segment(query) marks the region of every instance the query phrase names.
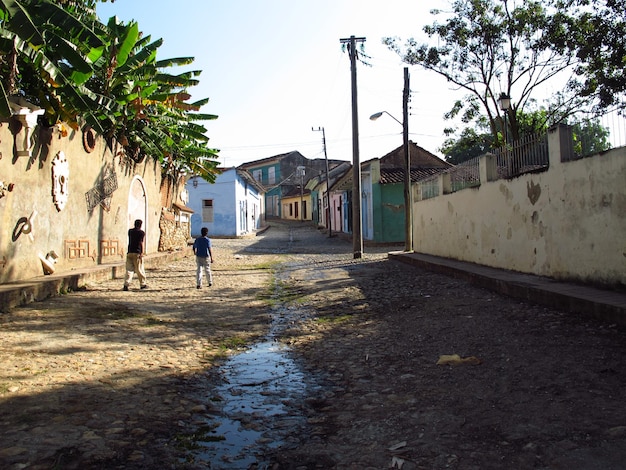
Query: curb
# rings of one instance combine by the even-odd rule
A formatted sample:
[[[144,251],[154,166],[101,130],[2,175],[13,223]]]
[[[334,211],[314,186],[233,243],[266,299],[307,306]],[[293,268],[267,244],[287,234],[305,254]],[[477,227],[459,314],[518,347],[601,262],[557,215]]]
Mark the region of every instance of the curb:
[[[509,296],[549,307],[592,316],[601,320],[626,326],[626,293],[617,291],[606,290],[579,284],[560,282],[550,278],[492,268],[485,266],[417,253],[392,252],[387,255],[390,260],[394,260],[457,278],[465,280],[475,285]]]
[[[80,270],[41,276],[24,281],[4,284],[0,285],[0,313],[5,313],[16,307],[25,305],[69,292],[79,290],[89,283],[125,277],[125,261],[99,265],[89,268],[84,268]],[[185,257],[185,251],[175,251],[147,255],[144,260],[145,269],[153,269],[170,262]]]

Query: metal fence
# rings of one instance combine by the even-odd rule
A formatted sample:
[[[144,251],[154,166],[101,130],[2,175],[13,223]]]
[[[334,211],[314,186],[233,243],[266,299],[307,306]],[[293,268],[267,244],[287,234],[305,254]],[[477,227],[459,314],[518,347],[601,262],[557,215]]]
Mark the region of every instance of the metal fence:
[[[615,106],[599,115],[593,116],[582,120],[573,126],[573,151],[576,158],[582,158],[609,150],[615,148],[626,146],[626,103]]]
[[[571,147],[568,152],[569,156],[561,155],[562,159],[578,159],[604,152],[614,148],[626,146],[626,104],[622,104],[604,113],[578,122],[571,127]],[[548,140],[547,133],[528,135],[492,151],[496,155],[498,178],[503,179],[509,179],[527,173],[539,172],[547,170],[549,166]],[[444,171],[443,174],[449,174],[450,178],[449,191],[454,192],[467,188],[474,187],[481,185],[479,166],[480,157],[476,157]],[[421,199],[427,199],[439,196],[440,191],[439,180],[440,174],[418,181],[421,188]]]
[[[501,178],[511,178],[526,173],[544,171],[549,167],[549,158],[547,138],[547,134],[532,134],[523,137],[509,144],[494,150],[494,154],[497,156],[498,173]]]
[[[439,183],[438,185],[439,176],[435,175],[427,178],[423,180],[419,181],[421,189],[421,199],[428,199],[433,198],[439,196]]]
[[[479,163],[480,157],[475,157],[462,163],[447,171],[450,175],[451,192],[455,192],[470,187],[480,186],[480,178]]]

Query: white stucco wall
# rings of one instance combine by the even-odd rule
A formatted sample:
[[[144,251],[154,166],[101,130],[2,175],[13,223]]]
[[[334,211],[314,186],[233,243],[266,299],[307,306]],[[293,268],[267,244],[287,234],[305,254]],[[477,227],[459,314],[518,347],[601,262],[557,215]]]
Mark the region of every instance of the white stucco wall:
[[[198,185],[194,186],[193,178],[187,182],[186,187],[189,193],[189,207],[194,210],[191,220],[191,237],[198,237],[202,227],[208,227],[210,236],[231,236],[235,234],[237,223],[236,190],[235,186],[236,172],[233,168],[225,171],[218,175],[214,183],[209,183],[201,178],[196,179]],[[213,199],[213,221],[202,220],[202,201]]]
[[[414,250],[419,252],[501,268],[557,278],[614,285],[619,284],[626,285],[626,148],[614,149],[604,154],[569,162],[560,162],[558,130],[549,135],[550,167],[547,172],[523,175],[514,179],[482,182],[479,187],[416,202],[414,187],[413,226]]]
[[[235,168],[225,170],[217,176],[214,183],[209,183],[200,178],[195,178],[198,185],[194,186],[194,177],[187,181],[186,188],[189,194],[189,200],[188,205],[194,212],[191,218],[191,234],[193,238],[199,236],[202,227],[208,227],[210,236],[219,236],[228,237],[245,235],[261,227],[264,215],[261,195],[252,187],[239,177]],[[202,220],[202,200],[213,199],[213,222]]]

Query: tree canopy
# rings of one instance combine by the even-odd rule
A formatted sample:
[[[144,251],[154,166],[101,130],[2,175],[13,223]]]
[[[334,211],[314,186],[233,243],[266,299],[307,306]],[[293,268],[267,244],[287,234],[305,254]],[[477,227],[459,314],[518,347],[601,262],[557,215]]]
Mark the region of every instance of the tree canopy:
[[[565,122],[577,113],[612,104],[625,89],[624,70],[626,59],[624,52],[625,14],[626,0],[552,0],[544,1],[526,0],[453,0],[448,12],[433,10],[432,14],[443,19],[423,28],[430,41],[420,42],[413,38],[403,41],[391,36],[382,41],[408,64],[419,65],[440,75],[465,94],[444,117],[449,119],[458,118],[472,130],[462,130],[458,148],[469,146],[477,150],[485,145],[485,137],[489,135],[492,147],[501,145],[505,122],[511,139],[517,139],[523,132],[536,131],[554,123]],[[498,98],[503,94],[511,98],[510,107],[505,111],[499,108]],[[449,139],[443,148],[454,146],[454,139]],[[547,87],[559,90],[548,95]],[[447,135],[454,135],[455,129],[447,129]],[[523,121],[530,117],[533,123]]]
[[[584,77],[582,92],[585,96],[597,96],[601,108],[620,103],[626,91],[626,45],[624,41],[626,34],[626,0],[558,0],[556,4],[559,12],[553,16],[549,29],[550,34],[546,38],[556,50],[573,52],[579,60],[578,74]]]
[[[127,154],[137,161],[145,156],[159,160],[165,174],[194,173],[210,181],[215,177],[218,151],[207,147],[206,129],[198,122],[216,119],[215,115],[198,112],[208,99],[191,102],[190,88],[198,84],[199,70],[176,74],[170,73],[171,68],[193,63],[193,57],[158,60],[157,53],[163,40],[152,41],[150,35],[143,35],[136,22],[121,23],[114,16],[104,25],[94,11],[98,0],[0,0],[0,116],[10,117],[10,97],[22,97],[45,110],[45,120],[49,126],[62,121],[77,129],[85,124],[91,126],[108,139],[114,139],[123,146]]]

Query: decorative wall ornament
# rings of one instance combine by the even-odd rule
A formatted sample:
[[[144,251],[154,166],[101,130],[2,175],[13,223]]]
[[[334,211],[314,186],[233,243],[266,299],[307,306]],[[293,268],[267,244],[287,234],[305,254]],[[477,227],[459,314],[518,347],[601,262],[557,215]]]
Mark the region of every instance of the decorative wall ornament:
[[[69,171],[69,166],[68,161],[63,152],[59,151],[52,161],[52,191],[53,201],[59,213],[64,208],[68,200],[69,192],[68,193]]]
[[[14,183],[5,183],[4,181],[0,181],[0,198],[4,197],[6,194],[6,192],[12,192],[14,188]]]
[[[53,250],[44,255],[40,253],[38,255],[42,263],[43,270],[45,275],[49,275],[54,273],[55,269],[54,265],[57,261],[59,257]]]
[[[121,256],[121,245],[119,239],[107,239],[100,241],[100,252],[103,257],[114,256]]]
[[[108,167],[105,171],[104,177],[91,189],[85,194],[87,204],[88,212],[91,212],[97,205],[101,204],[106,211],[110,212],[111,198],[112,194],[117,190],[118,186],[116,174],[114,168]]]
[[[65,258],[70,260],[79,259],[83,259],[89,257],[90,249],[90,244],[89,240],[83,240],[79,239],[77,240],[65,240],[64,243],[65,248],[64,250],[65,254]]]
[[[86,126],[83,130],[83,146],[86,152],[90,153],[94,151],[96,143],[96,134],[94,130],[90,126]]]
[[[180,198],[182,202],[186,205],[189,201],[189,193],[187,189],[185,188],[183,188],[180,193]]]
[[[13,231],[12,241],[15,243],[22,234],[28,235],[31,241],[34,241],[33,232],[32,234],[34,220],[38,212],[35,209],[28,218],[24,217],[19,218]]]
[[[11,97],[9,103],[13,117],[18,120],[22,127],[15,136],[16,156],[26,156],[31,157],[32,137],[32,130],[36,127],[39,115],[44,114],[45,110],[29,103],[22,98]]]

